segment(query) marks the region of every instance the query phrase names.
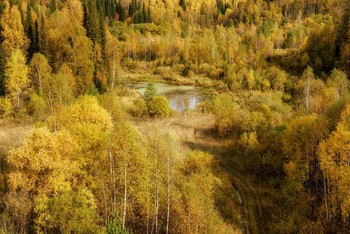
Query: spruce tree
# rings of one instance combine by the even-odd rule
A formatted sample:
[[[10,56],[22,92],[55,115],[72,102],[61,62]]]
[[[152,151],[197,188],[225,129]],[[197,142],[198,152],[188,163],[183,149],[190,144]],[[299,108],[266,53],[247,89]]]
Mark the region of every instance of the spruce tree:
[[[4,4],[1,0],[0,5],[0,14],[1,16],[4,6]]]
[[[150,6],[148,6],[148,10],[147,13],[148,17],[147,18],[147,22],[150,23],[152,22],[152,16]]]
[[[5,76],[4,72],[5,68],[5,59],[2,47],[0,44],[0,96],[4,96],[6,92],[5,85]],[[0,37],[0,41],[2,41],[1,35]]]
[[[180,3],[179,3],[183,10],[184,11],[186,11],[186,4],[185,0],[180,0]]]
[[[24,22],[25,22],[24,12],[23,11],[22,4],[18,4],[18,9],[20,13],[21,17],[21,21]],[[16,4],[17,6],[17,3]]]
[[[56,11],[57,7],[56,0],[51,0],[49,7],[51,12],[52,13]]]
[[[29,47],[28,50],[28,60],[30,60],[34,53],[38,51],[35,50],[36,46],[36,42],[34,36],[34,32],[32,18],[31,7],[29,2],[28,1],[27,7],[26,20],[24,25],[26,34],[30,41]]]
[[[84,22],[84,26],[87,32],[87,36],[95,43],[101,40],[100,16],[98,15],[103,15],[102,11],[99,14],[98,9],[100,7],[97,2],[92,0],[88,0],[87,4],[84,5],[84,17],[85,15]]]
[[[49,58],[49,54],[47,38],[46,32],[47,34],[46,24],[44,16],[42,16],[41,19],[38,35],[38,51],[42,54]]]
[[[34,53],[38,52],[39,50],[39,25],[37,19],[34,24],[34,30],[33,45]]]
[[[120,1],[118,1],[118,3],[116,5],[116,12],[117,12],[119,16],[119,20],[123,22],[124,20],[125,22],[125,11]]]
[[[146,10],[144,2],[142,5],[142,19],[141,23],[147,23],[148,21],[147,11]]]
[[[133,6],[131,3],[129,4],[128,15],[129,17],[133,17],[134,11]]]

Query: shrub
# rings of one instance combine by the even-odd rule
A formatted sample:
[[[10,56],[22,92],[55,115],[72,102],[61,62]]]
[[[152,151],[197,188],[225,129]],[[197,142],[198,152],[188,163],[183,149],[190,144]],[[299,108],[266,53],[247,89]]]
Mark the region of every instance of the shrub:
[[[220,68],[217,68],[213,70],[209,73],[209,76],[210,78],[218,80],[223,78],[225,74],[224,70]]]
[[[176,64],[173,66],[173,70],[179,74],[183,74],[183,72],[185,69],[185,65],[183,64]]]
[[[159,66],[154,70],[154,74],[163,76],[170,73],[171,71],[170,67],[160,66]]]
[[[124,58],[122,61],[123,65],[129,69],[130,70],[136,70],[140,68],[140,62],[136,61],[135,61],[131,58]]]
[[[253,132],[257,131],[261,131],[263,132],[267,130],[269,125],[267,120],[263,113],[259,111],[256,111],[248,113],[243,121],[241,126],[244,131]]]
[[[106,224],[106,229],[105,233],[108,234],[117,234],[115,233],[122,234],[129,234],[130,232],[124,228],[122,227],[122,223],[114,214],[108,221],[107,226]]]
[[[134,108],[132,110],[132,115],[136,117],[141,117],[147,115],[148,108],[147,107],[146,102],[143,98],[139,98],[134,101]]]
[[[272,89],[279,91],[284,91],[285,89],[285,85],[288,79],[287,74],[282,70],[274,66],[272,67],[270,67],[267,71],[266,77],[269,81],[271,85]]]
[[[150,116],[161,117],[166,117],[170,115],[171,113],[171,111],[168,100],[163,96],[154,96],[148,103],[148,112]]]
[[[154,74],[159,75],[160,75],[162,79],[169,80],[173,80],[174,78],[174,74],[170,67],[158,66],[160,67],[158,67],[154,70]]]
[[[202,63],[199,67],[199,72],[202,74],[208,75],[211,71],[211,66],[209,64],[205,63],[203,65]]]
[[[116,92],[110,92],[108,93],[103,94],[99,96],[98,97],[98,98],[100,105],[108,111],[112,117],[113,120],[116,121],[122,121],[126,118],[124,108],[120,99]]]
[[[215,116],[216,127],[219,135],[223,137],[230,135],[230,134],[239,130],[244,118],[245,113],[240,108],[240,107],[233,99],[229,94],[221,94],[216,97],[212,102],[212,106],[211,108],[212,112]]]

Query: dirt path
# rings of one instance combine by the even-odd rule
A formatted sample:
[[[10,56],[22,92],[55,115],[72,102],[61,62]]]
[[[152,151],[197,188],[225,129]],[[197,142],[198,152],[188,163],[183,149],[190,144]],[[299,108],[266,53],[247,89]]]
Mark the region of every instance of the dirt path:
[[[268,232],[266,228],[266,221],[263,216],[261,200],[257,192],[250,182],[248,181],[238,173],[232,173],[232,170],[230,170],[232,178],[234,188],[236,188],[239,192],[240,197],[242,202],[241,206],[242,212],[245,218],[246,229],[246,233],[253,233],[251,234],[260,233],[264,234]]]
[[[145,133],[151,129],[156,128],[166,131],[171,129],[175,131],[179,137],[182,147],[186,150],[192,150],[196,149],[206,151],[215,156],[224,170],[228,173],[232,184],[232,192],[237,198],[240,204],[241,222],[241,227],[242,233],[254,234],[257,233],[267,233],[265,222],[263,215],[261,201],[256,191],[250,182],[240,173],[234,169],[230,159],[233,155],[228,155],[228,147],[229,143],[215,137],[215,132],[214,128],[215,120],[213,115],[192,113],[187,115],[180,115],[167,119],[134,119],[133,121],[141,132]]]
[[[246,234],[247,232],[247,225],[245,216],[245,212],[243,200],[240,192],[233,184],[233,190],[235,193],[238,199],[239,199],[241,216],[241,230],[243,234]]]

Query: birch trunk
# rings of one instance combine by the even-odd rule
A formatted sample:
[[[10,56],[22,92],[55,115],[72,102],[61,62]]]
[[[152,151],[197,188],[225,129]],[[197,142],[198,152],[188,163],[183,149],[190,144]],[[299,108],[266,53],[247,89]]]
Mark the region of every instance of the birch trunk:
[[[124,200],[123,217],[123,221],[122,226],[124,230],[125,228],[126,217],[127,203],[127,162],[125,159],[124,168]]]
[[[170,190],[171,192],[170,187],[170,179],[171,181],[170,174],[171,176],[170,170],[171,166],[170,168],[170,155],[168,152],[167,163],[167,168],[168,166],[167,171],[167,217],[166,234],[170,233],[169,232],[169,228],[170,216],[170,195],[171,197]]]

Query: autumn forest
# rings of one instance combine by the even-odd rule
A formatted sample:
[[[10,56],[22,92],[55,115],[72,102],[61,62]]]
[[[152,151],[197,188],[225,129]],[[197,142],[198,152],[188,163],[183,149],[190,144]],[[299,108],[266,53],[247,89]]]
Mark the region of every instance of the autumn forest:
[[[350,3],[346,0],[0,0],[0,234],[25,233],[95,233],[121,234],[142,233],[150,234],[195,233],[215,234],[243,233],[350,233]]]

